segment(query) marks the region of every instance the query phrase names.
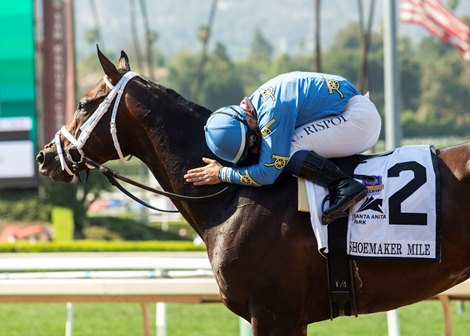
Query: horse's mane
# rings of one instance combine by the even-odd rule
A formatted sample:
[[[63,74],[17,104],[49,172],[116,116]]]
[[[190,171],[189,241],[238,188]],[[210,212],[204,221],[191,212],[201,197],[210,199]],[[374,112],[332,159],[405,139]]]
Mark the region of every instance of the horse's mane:
[[[147,88],[153,96],[159,97],[159,101],[169,105],[170,106],[176,104],[179,108],[180,112],[184,114],[188,113],[193,116],[200,116],[206,119],[211,112],[210,110],[198,104],[191,101],[172,89],[164,86],[146,78],[141,77],[143,86]]]

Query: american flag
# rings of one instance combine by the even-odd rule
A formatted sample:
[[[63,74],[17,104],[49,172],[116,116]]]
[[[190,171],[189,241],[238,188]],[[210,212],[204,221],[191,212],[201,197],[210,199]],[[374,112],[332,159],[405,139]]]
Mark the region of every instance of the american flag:
[[[402,22],[418,24],[422,26],[434,35],[443,41],[455,46],[459,51],[462,57],[466,60],[470,60],[470,47],[468,41],[470,34],[470,30],[465,21],[455,15],[438,0],[401,0],[400,5],[400,18]]]

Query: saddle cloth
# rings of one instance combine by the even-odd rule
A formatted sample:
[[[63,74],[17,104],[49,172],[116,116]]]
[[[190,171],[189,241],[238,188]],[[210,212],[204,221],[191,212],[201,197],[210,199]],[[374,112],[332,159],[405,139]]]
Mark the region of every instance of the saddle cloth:
[[[432,261],[440,261],[439,199],[438,172],[434,148],[430,146],[405,146],[386,153],[371,156],[359,155],[351,157],[354,162],[354,177],[368,188],[368,195],[350,209],[348,217],[347,250],[349,255],[359,257],[402,258]],[[322,201],[329,191],[307,180],[299,179],[299,211],[310,211],[312,227],[321,253],[328,254],[328,233],[327,226],[321,224],[322,210]],[[343,169],[343,163],[339,160],[338,165]],[[325,208],[329,205],[326,201]]]

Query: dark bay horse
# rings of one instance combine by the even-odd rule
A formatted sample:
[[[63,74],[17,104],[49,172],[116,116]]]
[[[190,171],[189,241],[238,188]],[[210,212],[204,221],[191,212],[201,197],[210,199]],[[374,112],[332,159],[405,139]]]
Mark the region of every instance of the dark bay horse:
[[[307,324],[331,318],[330,312],[325,260],[317,251],[317,244],[311,227],[309,215],[297,211],[297,185],[294,178],[286,175],[281,177],[274,185],[261,187],[236,187],[216,198],[200,202],[174,200],[175,204],[184,217],[205,242],[212,267],[224,303],[230,310],[252,323],[253,335],[293,336],[307,335]],[[221,186],[195,187],[184,182],[183,175],[187,170],[201,165],[201,156],[212,157],[205,143],[203,127],[211,111],[187,100],[174,91],[138,76],[129,76],[120,101],[116,106],[116,113],[112,113],[113,105],[109,104],[108,112],[93,120],[105,99],[130,71],[128,57],[122,52],[117,68],[98,49],[98,56],[106,76],[80,100],[73,120],[37,156],[41,173],[57,181],[71,182],[74,174],[87,168],[81,157],[85,155],[101,163],[118,158],[118,152],[135,155],[147,165],[164,189],[175,193],[195,196],[209,194],[219,190]],[[470,190],[470,143],[439,150],[438,165],[441,176],[441,263],[353,260],[353,270],[358,314],[364,314],[389,310],[431,297],[470,277]],[[114,139],[109,129],[115,118]],[[92,131],[83,125],[94,124]]]

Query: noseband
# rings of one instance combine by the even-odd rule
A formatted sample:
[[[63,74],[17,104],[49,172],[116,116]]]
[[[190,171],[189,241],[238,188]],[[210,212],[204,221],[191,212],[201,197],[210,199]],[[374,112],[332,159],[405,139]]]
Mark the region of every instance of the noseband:
[[[115,86],[110,83],[106,75],[102,78],[111,91],[97,109],[85,123],[80,128],[81,134],[76,139],[63,125],[61,128],[55,135],[55,142],[62,170],[73,176],[77,175],[78,169],[78,164],[82,162],[85,155],[82,149],[96,126],[101,119],[108,110],[114,98],[116,97],[113,108],[110,124],[110,130],[115,148],[121,160],[125,160],[117,137],[116,118],[119,104],[126,86],[130,80],[139,74],[129,71],[123,75],[123,76]],[[80,160],[78,162],[72,159],[70,155],[65,156],[62,147],[60,139],[61,134],[77,149],[81,156]],[[72,164],[72,169],[69,168],[66,161],[66,157]]]

